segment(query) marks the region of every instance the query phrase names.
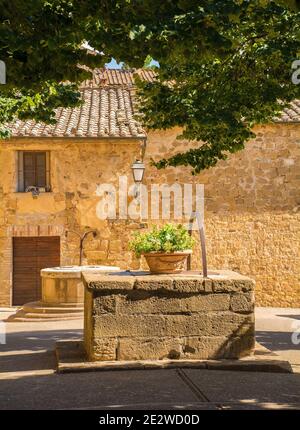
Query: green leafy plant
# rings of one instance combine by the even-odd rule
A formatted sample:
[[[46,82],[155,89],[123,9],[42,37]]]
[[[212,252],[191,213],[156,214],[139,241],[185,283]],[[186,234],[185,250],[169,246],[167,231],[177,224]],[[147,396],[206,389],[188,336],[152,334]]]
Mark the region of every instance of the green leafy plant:
[[[134,251],[137,257],[138,257],[145,253],[154,252],[172,252],[188,250],[193,248],[195,241],[189,234],[186,228],[180,224],[177,225],[173,224],[165,224],[161,229],[154,225],[150,231],[142,233],[139,232],[135,233],[133,239],[130,241],[129,246],[130,250]]]

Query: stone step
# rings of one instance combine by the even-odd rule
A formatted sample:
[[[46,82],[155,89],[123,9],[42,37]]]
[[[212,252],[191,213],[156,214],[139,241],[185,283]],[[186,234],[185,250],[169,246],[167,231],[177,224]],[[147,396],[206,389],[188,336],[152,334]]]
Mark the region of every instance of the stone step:
[[[59,313],[46,313],[24,312],[24,317],[31,319],[39,319],[43,320],[45,319],[64,318],[73,318],[77,316],[79,316],[81,319],[83,315],[83,312],[73,313],[63,313],[65,314]]]
[[[83,307],[69,307],[71,306],[64,307],[54,306],[48,307],[43,307],[41,302],[33,302],[25,305],[21,308],[14,314],[9,316],[7,319],[8,322],[28,322],[51,321],[58,321],[79,319],[83,319]]]
[[[81,320],[83,317],[83,315],[81,315],[77,314],[79,315],[65,316],[60,315],[59,317],[53,318],[54,317],[50,318],[28,318],[27,316],[23,317],[15,317],[8,320],[10,322],[55,322],[60,321],[77,320]]]
[[[82,319],[83,317],[83,312],[74,313],[56,314],[44,314],[30,313],[26,313],[21,310],[15,314],[10,316],[7,320],[9,322],[42,322],[71,320],[75,320]]]
[[[27,306],[32,306],[37,307],[35,306],[54,308],[52,307],[67,308],[81,308],[85,305],[82,303],[58,303],[53,303],[53,304],[40,301],[37,301],[33,302],[29,302],[23,305],[22,307]]]
[[[44,307],[41,303],[29,303],[23,306],[22,308],[23,312],[28,313],[49,314],[74,313],[83,312],[83,306],[77,307],[69,306],[63,307],[57,306],[53,306],[49,307],[48,305]]]

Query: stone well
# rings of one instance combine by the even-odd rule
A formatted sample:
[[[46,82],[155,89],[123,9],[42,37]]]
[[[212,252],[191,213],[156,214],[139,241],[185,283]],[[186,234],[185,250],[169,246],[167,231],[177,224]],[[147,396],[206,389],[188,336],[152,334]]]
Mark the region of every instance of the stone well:
[[[32,321],[76,319],[83,318],[84,298],[84,288],[81,276],[83,270],[87,273],[93,273],[118,271],[120,269],[115,266],[63,266],[59,267],[47,268],[41,270],[41,278],[42,283],[41,290],[42,297],[40,301],[27,303],[15,314],[10,317],[8,321]]]
[[[95,273],[111,271],[118,271],[120,268],[113,266],[64,266],[60,267],[48,268],[41,270],[42,286],[42,303],[50,305],[72,304],[75,306],[79,306],[83,307],[84,297],[84,289],[81,277],[82,270],[88,273]]]
[[[211,272],[206,280],[197,272],[187,272],[176,275],[151,275],[147,272],[123,272],[100,274],[82,272],[85,288],[84,346],[88,361],[130,360],[193,359],[239,358],[251,354],[254,350],[255,339],[254,330],[254,281],[237,273],[230,271]]]

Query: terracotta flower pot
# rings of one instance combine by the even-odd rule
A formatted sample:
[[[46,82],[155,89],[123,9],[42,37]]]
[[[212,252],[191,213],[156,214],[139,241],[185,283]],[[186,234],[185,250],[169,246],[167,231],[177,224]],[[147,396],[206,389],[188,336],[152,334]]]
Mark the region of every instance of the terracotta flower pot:
[[[166,274],[179,273],[186,270],[186,261],[188,257],[192,252],[190,249],[185,251],[181,251],[169,253],[165,252],[157,252],[145,253],[143,254],[146,260],[149,267],[151,273],[162,274]]]

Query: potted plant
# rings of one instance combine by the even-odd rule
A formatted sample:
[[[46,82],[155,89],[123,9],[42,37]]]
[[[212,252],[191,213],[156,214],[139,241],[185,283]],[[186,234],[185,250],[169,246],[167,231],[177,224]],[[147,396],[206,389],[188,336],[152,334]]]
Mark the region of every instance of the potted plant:
[[[180,224],[166,224],[161,228],[154,226],[151,231],[142,233],[139,232],[135,234],[129,245],[131,250],[134,251],[137,257],[144,256],[149,267],[151,273],[179,273],[186,269],[186,261],[189,255],[191,254],[194,243],[194,239],[189,234],[186,228]]]

